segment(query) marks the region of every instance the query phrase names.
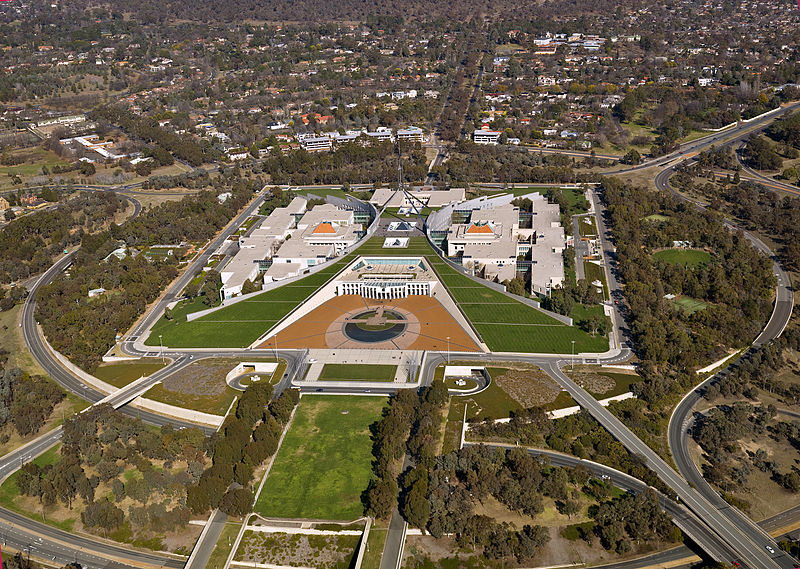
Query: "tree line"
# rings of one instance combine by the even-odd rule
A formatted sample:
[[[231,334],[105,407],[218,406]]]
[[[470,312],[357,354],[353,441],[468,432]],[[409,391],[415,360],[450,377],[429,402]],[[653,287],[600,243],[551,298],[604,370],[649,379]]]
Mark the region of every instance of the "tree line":
[[[269,174],[271,183],[303,185],[322,184],[396,183],[398,178],[398,156],[391,142],[380,142],[366,145],[355,143],[342,144],[332,152],[316,152],[296,151],[284,153],[277,150],[257,164],[257,170]],[[427,164],[424,151],[418,143],[405,150],[402,155],[404,181],[409,182],[424,179],[427,173]]]
[[[38,375],[32,376],[18,368],[3,369],[0,364],[0,427],[10,424],[20,436],[35,434],[41,428],[52,413],[54,407],[65,398],[65,393],[58,385],[46,378]],[[4,434],[0,439],[4,444],[9,439],[8,434]]]
[[[221,204],[216,196],[216,192],[208,191],[173,202],[167,202],[151,208],[136,218],[97,234],[84,234],[69,272],[58,276],[53,282],[41,288],[37,297],[37,318],[52,346],[88,372],[95,369],[104,353],[113,345],[117,333],[126,330],[179,272],[173,255],[151,262],[143,255],[125,257],[121,259],[108,255],[121,245],[140,250],[152,244],[176,245],[185,241],[203,243],[223,228],[252,197],[258,183],[230,177],[225,184],[232,196]],[[108,293],[89,299],[88,290],[104,288]]]
[[[227,417],[220,431],[212,436],[209,445],[212,463],[199,477],[197,483],[187,488],[187,506],[194,514],[203,514],[211,508],[218,508],[230,515],[240,516],[251,512],[254,497],[251,483],[255,469],[276,452],[281,434],[299,400],[299,391],[292,389],[283,391],[277,398],[272,399],[272,386],[267,383],[252,383],[245,391],[237,403],[235,412]]]

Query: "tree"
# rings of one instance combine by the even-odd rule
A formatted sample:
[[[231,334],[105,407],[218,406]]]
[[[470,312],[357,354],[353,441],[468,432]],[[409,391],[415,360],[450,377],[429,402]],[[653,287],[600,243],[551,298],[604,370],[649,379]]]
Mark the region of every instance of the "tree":
[[[574,515],[580,512],[580,503],[576,500],[568,499],[563,501],[559,501],[557,504],[560,513],[567,515],[570,521]]]
[[[236,516],[243,516],[249,513],[251,510],[254,498],[252,491],[245,488],[236,488],[228,491],[223,497],[219,505],[219,509],[229,515]]]
[[[626,164],[637,165],[641,163],[641,156],[639,152],[635,149],[630,149],[620,160],[621,163]]]
[[[112,530],[120,526],[124,520],[124,514],[122,510],[107,500],[102,500],[88,504],[81,516],[82,522],[88,527],[99,527],[108,530]]]
[[[364,494],[364,502],[366,515],[376,518],[385,519],[390,515],[397,503],[397,497],[398,487],[396,481],[391,477],[387,477],[372,480]]]

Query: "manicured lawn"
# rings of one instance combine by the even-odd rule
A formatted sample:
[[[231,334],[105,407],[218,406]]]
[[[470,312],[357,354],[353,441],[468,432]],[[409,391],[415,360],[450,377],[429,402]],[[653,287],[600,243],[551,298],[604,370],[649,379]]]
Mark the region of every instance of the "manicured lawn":
[[[301,279],[252,297],[189,322],[184,318],[187,313],[208,308],[197,300],[176,306],[172,322],[162,318],[153,326],[153,330],[145,343],[151,346],[159,346],[158,334],[162,334],[164,346],[175,347],[246,347],[313,293],[354,258],[349,256],[318,272]]]
[[[571,340],[575,340],[574,348],[576,353],[587,352],[603,352],[608,350],[608,339],[600,336],[594,337],[573,326],[559,325],[518,325],[496,324],[481,324],[478,329],[487,345],[494,351],[558,353],[569,354],[572,346]]]
[[[357,256],[425,256],[492,351],[509,351],[555,353],[569,353],[574,339],[576,351],[602,352],[608,349],[607,339],[594,338],[576,327],[568,326],[538,310],[468,278],[434,255],[432,249],[424,237],[411,237],[407,249],[382,249],[383,238],[372,238],[351,254],[319,272],[281,287],[263,293],[188,323],[184,315],[191,310],[206,308],[200,303],[176,306],[173,321],[159,320],[146,342],[150,346],[159,346],[158,334],[162,334],[164,346],[175,347],[246,347],[278,322],[298,304],[310,296]]]
[[[333,396],[311,395],[302,398],[290,428],[279,450],[268,478],[255,504],[255,511],[265,516],[278,517],[341,520],[351,520],[363,515],[361,496],[371,477],[372,447],[369,428],[379,418],[387,399],[380,397]]]
[[[674,300],[675,304],[687,313],[692,314],[699,311],[703,310],[707,307],[707,303],[687,296],[680,296]]]
[[[594,315],[604,315],[603,307],[600,305],[595,305],[589,306],[579,303],[575,303],[569,316],[572,318],[574,323],[577,323],[587,319]]]
[[[397,365],[364,365],[342,364],[325,364],[319,378],[322,381],[373,381],[390,382],[394,379],[397,369]]]
[[[603,299],[609,299],[607,282],[606,281],[605,272],[602,266],[596,264],[590,261],[584,261],[584,269],[587,281],[591,283],[598,279],[602,283],[603,293]]]
[[[710,253],[702,250],[684,249],[668,249],[654,253],[652,257],[667,263],[681,265],[691,268],[695,268],[710,263],[712,258]]]
[[[159,360],[146,359],[129,362],[125,362],[106,364],[101,365],[94,373],[95,377],[112,385],[119,388],[123,387],[143,376],[148,376],[163,368],[164,364]]]
[[[553,325],[556,321],[547,315],[528,306],[497,293],[496,302],[475,304],[462,302],[458,303],[472,322],[477,325],[483,323],[516,324],[536,324]],[[528,309],[521,311],[521,306]]]

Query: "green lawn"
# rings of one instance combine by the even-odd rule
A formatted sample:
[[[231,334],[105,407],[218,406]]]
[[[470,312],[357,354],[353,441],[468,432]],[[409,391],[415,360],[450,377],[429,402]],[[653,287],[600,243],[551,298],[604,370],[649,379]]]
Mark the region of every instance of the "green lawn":
[[[672,217],[659,214],[652,214],[650,215],[645,217],[644,220],[655,222],[666,222],[671,220],[671,218]]]
[[[372,381],[389,382],[393,381],[397,370],[397,365],[365,365],[343,364],[325,364],[319,378],[320,381]]]
[[[162,334],[164,346],[173,347],[246,347],[278,322],[298,304],[311,295],[359,255],[373,255],[403,257],[412,255],[425,256],[492,351],[509,351],[555,353],[569,353],[574,339],[576,352],[601,352],[609,349],[606,338],[592,336],[575,327],[570,327],[538,310],[468,278],[437,257],[424,237],[412,237],[406,249],[383,249],[383,237],[369,239],[357,251],[315,274],[258,295],[190,322],[184,319],[188,312],[205,308],[200,302],[180,304],[173,310],[174,320],[159,319],[145,344],[152,346],[159,346],[158,334]]]
[[[379,569],[385,543],[388,533],[388,527],[383,526],[380,521],[376,521],[371,528],[367,540],[367,545],[362,562],[361,569]]]
[[[590,261],[584,261],[584,268],[586,279],[589,283],[599,280],[602,284],[603,292],[603,298],[607,300],[609,298],[608,289],[604,268]]]
[[[467,420],[474,419],[481,421],[488,418],[495,419],[509,417],[512,412],[522,411],[522,406],[502,389],[496,382],[492,381],[489,386],[478,394],[460,397],[456,400],[464,400],[468,401],[467,414]],[[486,368],[491,378],[502,375],[509,370],[505,368]],[[461,414],[459,418],[463,417],[463,406]]]
[[[121,388],[136,380],[143,376],[148,376],[163,368],[164,364],[159,359],[145,358],[146,359],[129,362],[124,362],[104,364],[97,368],[94,374],[97,378],[116,387]]]
[[[213,551],[210,556],[206,567],[210,569],[220,569],[224,567],[233,545],[240,530],[242,524],[231,522],[226,522]]]
[[[608,349],[608,340],[602,337],[593,337],[574,326],[569,326],[530,306],[474,281],[455,270],[442,260],[429,258],[431,264],[450,291],[456,302],[492,351],[532,352],[537,353],[570,353],[572,348],[571,341],[575,340],[575,352],[602,352]]]
[[[685,249],[666,249],[653,254],[654,258],[670,264],[682,265],[689,268],[696,268],[710,263],[712,259],[711,254],[703,250]]]
[[[675,304],[683,310],[689,314],[692,314],[699,311],[703,310],[707,307],[707,303],[687,296],[680,296],[674,300]]]
[[[255,511],[265,516],[338,520],[352,520],[364,514],[360,496],[371,479],[372,445],[369,428],[379,418],[387,399],[379,397],[334,396],[312,395],[302,398],[289,431],[286,435],[264,486],[256,501]]]
[[[187,303],[180,303],[173,311],[173,320],[169,321],[162,317],[153,327],[152,332],[145,343],[151,346],[159,346],[159,333],[163,336],[163,345],[171,347],[246,347],[279,321],[296,306],[317,290],[355,257],[349,256],[316,273],[219,310],[190,322],[184,318],[187,313],[208,308],[197,300]]]

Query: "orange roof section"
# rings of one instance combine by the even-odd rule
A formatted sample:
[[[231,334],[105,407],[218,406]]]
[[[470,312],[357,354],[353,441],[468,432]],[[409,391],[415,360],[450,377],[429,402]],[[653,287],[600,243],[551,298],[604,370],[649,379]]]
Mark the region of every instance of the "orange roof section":
[[[335,228],[333,227],[331,223],[327,222],[322,222],[313,230],[312,234],[335,234],[336,232]]]
[[[480,225],[472,224],[466,231],[467,234],[492,234],[494,233],[492,229],[488,224]]]

